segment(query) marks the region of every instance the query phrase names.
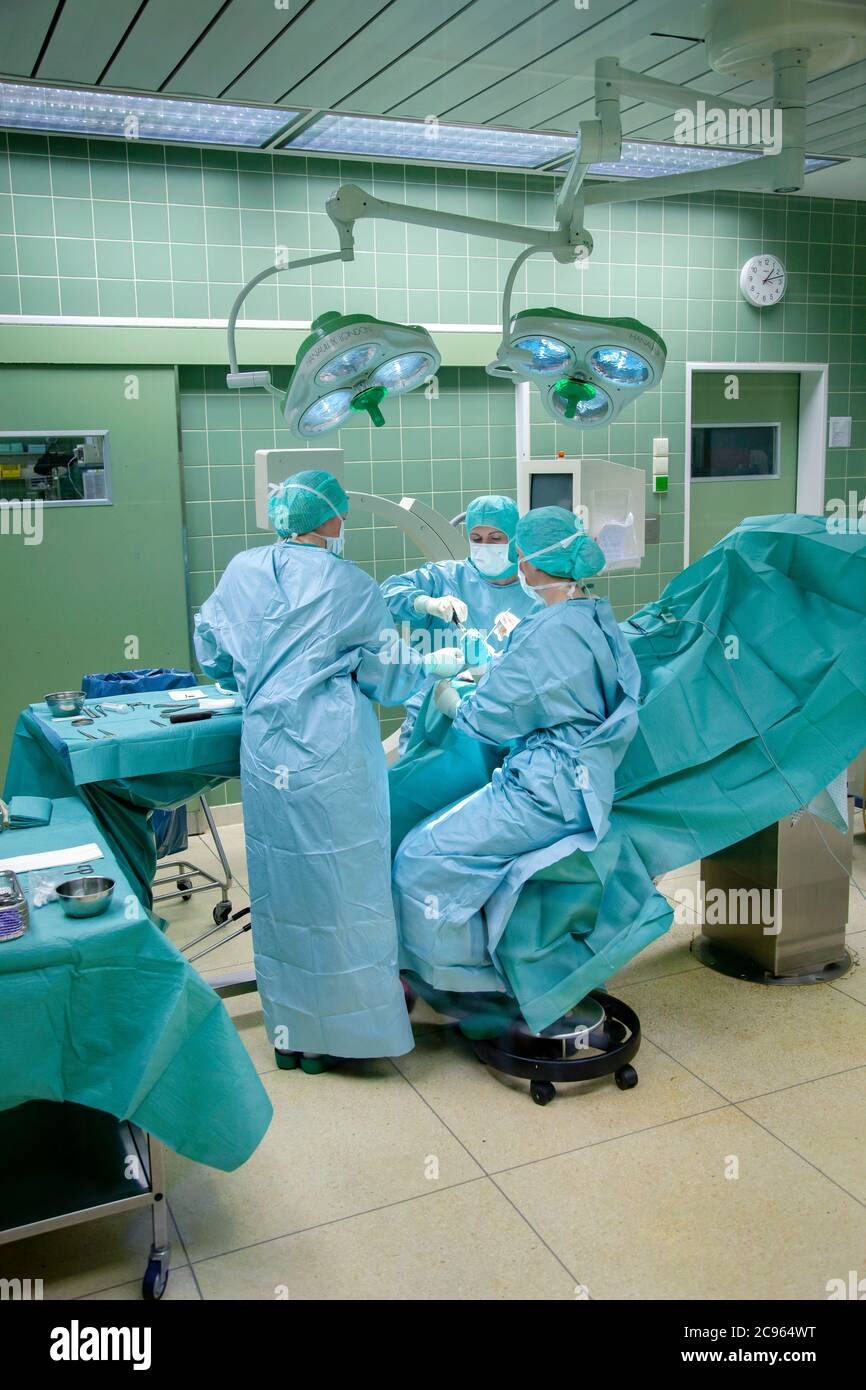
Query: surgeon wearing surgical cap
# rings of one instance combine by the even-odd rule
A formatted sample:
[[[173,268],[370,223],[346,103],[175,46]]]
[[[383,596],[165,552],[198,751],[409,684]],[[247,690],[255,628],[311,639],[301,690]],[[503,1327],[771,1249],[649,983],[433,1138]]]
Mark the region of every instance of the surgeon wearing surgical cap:
[[[232,559],[216,589],[196,616],[195,649],[205,674],[235,683],[243,701],[241,776],[256,973],[267,1029],[281,1067],[320,1071],[338,1058],[397,1055],[412,1049],[413,1039],[397,968],[397,941],[390,889],[389,813],[385,762],[373,700],[391,706],[407,698],[434,673],[459,670],[463,655],[454,651],[423,660],[399,640],[376,583],[358,567],[340,557],[348,499],[337,478],[323,470],[307,470],[293,475],[270,497],[269,514],[279,542],[244,551]]]
[[[509,497],[484,494],[469,504],[465,521],[471,551],[468,560],[431,562],[405,574],[391,576],[380,587],[394,621],[408,625],[411,632],[426,630],[435,642],[458,640],[459,627],[478,630],[495,651],[499,642],[492,630],[496,617],[507,609],[519,620],[535,609],[538,601],[519,586],[515,537],[518,520],[517,504]],[[404,753],[427,690],[422,690],[406,703],[406,716],[400,731],[399,752]]]
[[[637,728],[639,669],[606,600],[592,597],[583,582],[604,567],[604,555],[571,511],[549,506],[530,511],[516,526],[516,544],[522,583],[542,605],[510,634],[505,651],[476,684],[443,681],[435,689],[435,703],[457,732],[505,750],[504,760],[485,787],[414,828],[403,840],[394,862],[394,888],[402,964],[438,989],[465,991],[488,989],[493,943],[488,941],[485,906],[507,878],[512,882],[514,862],[524,856],[546,849],[572,834],[582,835],[581,848],[592,849],[607,831],[618,765]]]

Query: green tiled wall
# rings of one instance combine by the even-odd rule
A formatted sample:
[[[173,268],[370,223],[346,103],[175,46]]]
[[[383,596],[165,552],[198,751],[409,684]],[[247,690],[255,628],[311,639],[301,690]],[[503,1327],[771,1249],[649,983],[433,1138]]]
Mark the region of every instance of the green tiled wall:
[[[597,248],[586,268],[563,267],[544,257],[531,258],[518,282],[513,308],[549,303],[585,313],[635,315],[661,332],[668,344],[668,364],[660,389],[643,395],[610,429],[578,433],[550,422],[532,392],[532,451],[537,456],[556,451],[594,453],[650,470],[651,440],[660,433],[671,440],[671,492],[661,500],[648,491],[648,511],[661,514],[661,534],[638,573],[613,576],[609,592],[621,616],[651,598],[681,566],[684,517],[685,361],[830,362],[830,414],[854,416],[852,448],[829,450],[827,496],[866,492],[866,273],[854,250],[866,246],[866,202],[719,193],[590,209],[587,221]],[[243,281],[270,262],[277,244],[300,256],[335,246],[334,231],[322,207],[339,181],[355,181],[390,199],[544,226],[552,221],[552,184],[536,176],[479,173],[13,134],[0,135],[0,314],[223,318]],[[500,315],[499,290],[516,247],[460,234],[371,222],[357,224],[357,261],[288,274],[255,290],[244,310],[253,319],[306,320],[326,309],[369,310],[383,317],[429,323],[494,324]],[[345,448],[349,485],[395,497],[412,492],[452,515],[483,489],[515,490],[512,389],[473,367],[441,371],[438,396],[430,401],[419,391],[390,405],[389,427],[378,431],[360,422],[325,440]],[[236,550],[263,540],[252,517],[252,466],[255,447],[293,444],[268,397],[228,393],[219,369],[183,368],[180,381],[192,594],[200,601]],[[790,274],[783,303],[758,312],[740,298],[737,273],[744,260],[762,249],[780,254]],[[379,577],[414,560],[397,533],[359,518],[349,531],[348,553]],[[276,380],[285,379],[285,361],[274,366]]]

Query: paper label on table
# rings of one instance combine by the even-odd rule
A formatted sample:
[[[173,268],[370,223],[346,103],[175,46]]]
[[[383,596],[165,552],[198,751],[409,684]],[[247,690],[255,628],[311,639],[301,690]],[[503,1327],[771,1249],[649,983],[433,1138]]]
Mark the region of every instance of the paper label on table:
[[[104,857],[104,853],[96,843],[89,843],[64,849],[57,849],[40,853],[16,856],[0,859],[0,869],[7,869],[17,873],[21,873],[89,862]]]
[[[187,688],[189,689],[173,690],[166,692],[171,700],[178,701],[183,701],[196,700],[200,699],[203,692],[201,688]]]

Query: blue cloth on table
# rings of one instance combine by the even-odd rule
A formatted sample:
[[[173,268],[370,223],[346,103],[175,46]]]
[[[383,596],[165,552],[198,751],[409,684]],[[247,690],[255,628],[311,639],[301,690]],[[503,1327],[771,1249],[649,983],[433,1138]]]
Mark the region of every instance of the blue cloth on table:
[[[105,853],[91,862],[96,873],[116,880],[109,911],[93,919],[66,918],[57,899],[34,909],[29,873],[18,874],[30,901],[30,925],[23,936],[0,944],[0,1110],[33,1100],[72,1101],[128,1119],[188,1158],[226,1170],[236,1168],[252,1154],[268,1127],[273,1108],[222,1001],[157,928],[89,812],[77,797],[55,800],[50,827],[6,831],[0,838],[2,858],[96,843]],[[51,871],[58,882],[68,870]]]

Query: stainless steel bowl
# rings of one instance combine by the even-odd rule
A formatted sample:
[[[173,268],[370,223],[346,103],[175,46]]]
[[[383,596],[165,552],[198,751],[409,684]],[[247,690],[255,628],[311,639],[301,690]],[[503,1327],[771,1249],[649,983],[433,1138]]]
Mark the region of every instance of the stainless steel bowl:
[[[85,694],[81,691],[63,691],[51,693],[45,696],[45,701],[53,717],[64,717],[80,714],[86,698]]]
[[[107,877],[86,876],[71,879],[60,883],[55,890],[66,915],[75,918],[93,917],[106,911],[109,907],[115,886],[115,881]]]

